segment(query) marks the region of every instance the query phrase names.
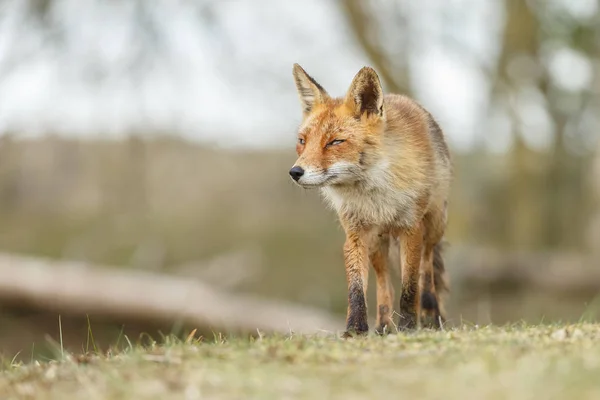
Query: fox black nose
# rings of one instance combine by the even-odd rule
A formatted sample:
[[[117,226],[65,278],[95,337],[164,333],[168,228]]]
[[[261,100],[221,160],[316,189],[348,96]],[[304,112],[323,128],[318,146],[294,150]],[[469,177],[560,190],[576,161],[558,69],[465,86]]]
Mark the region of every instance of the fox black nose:
[[[303,176],[305,171],[301,167],[297,166],[294,166],[289,172],[290,176],[296,181],[297,181]]]

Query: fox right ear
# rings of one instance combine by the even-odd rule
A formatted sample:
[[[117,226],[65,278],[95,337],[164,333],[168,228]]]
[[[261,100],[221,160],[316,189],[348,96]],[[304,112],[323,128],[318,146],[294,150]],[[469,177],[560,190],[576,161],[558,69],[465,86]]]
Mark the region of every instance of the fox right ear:
[[[329,97],[329,96],[322,86],[317,83],[311,76],[306,73],[302,67],[296,63],[293,67],[293,75],[297,88],[301,104],[303,109],[303,113],[305,116],[311,112],[316,105],[324,103]]]
[[[346,102],[354,111],[356,116],[360,116],[364,114],[371,115],[383,116],[383,105],[384,99],[382,87],[378,76],[374,69],[367,67],[363,67],[355,76],[351,84],[346,97]]]

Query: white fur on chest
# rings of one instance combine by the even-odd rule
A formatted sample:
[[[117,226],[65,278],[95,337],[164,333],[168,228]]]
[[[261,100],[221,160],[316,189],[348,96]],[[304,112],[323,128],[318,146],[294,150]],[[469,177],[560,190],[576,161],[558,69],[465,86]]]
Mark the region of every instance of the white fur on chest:
[[[413,191],[400,190],[395,187],[392,177],[389,172],[389,166],[387,162],[381,162],[370,170],[366,179],[352,186],[330,186],[322,188],[322,193],[329,203],[339,214],[367,224],[390,226],[409,226],[413,224],[415,219],[416,195]]]

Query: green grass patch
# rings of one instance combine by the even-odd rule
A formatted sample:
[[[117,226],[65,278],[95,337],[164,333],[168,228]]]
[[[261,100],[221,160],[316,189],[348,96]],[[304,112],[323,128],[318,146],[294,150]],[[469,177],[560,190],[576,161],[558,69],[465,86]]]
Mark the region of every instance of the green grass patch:
[[[245,399],[249,398],[272,399],[345,399],[402,398],[406,396],[422,399],[456,398],[515,399],[600,398],[600,325],[583,323],[571,325],[484,327],[467,327],[441,332],[421,331],[417,333],[343,340],[334,335],[308,336],[263,336],[257,339],[178,340],[168,337],[159,344],[152,341],[145,346],[130,344],[125,350],[115,354],[66,354],[58,348],[54,361],[19,364],[6,360],[4,369],[0,374],[0,398],[71,399]]]

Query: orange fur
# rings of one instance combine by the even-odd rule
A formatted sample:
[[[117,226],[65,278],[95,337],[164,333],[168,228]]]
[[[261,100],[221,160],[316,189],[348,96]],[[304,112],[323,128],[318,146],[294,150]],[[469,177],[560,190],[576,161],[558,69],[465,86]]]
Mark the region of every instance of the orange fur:
[[[298,158],[290,173],[297,183],[306,188],[319,188],[325,198],[336,211],[346,234],[344,253],[348,290],[347,335],[368,332],[366,294],[369,263],[373,266],[377,279],[377,332],[389,332],[394,295],[388,272],[388,249],[400,243],[401,266],[402,288],[398,325],[401,330],[417,328],[421,314],[433,320],[428,326],[440,327],[443,320],[440,294],[447,286],[443,279],[443,263],[439,247],[446,227],[446,212],[452,172],[450,155],[441,130],[429,112],[408,97],[394,94],[384,95],[378,76],[372,68],[365,67],[355,76],[345,97],[333,98],[296,63],[294,67],[294,76],[303,110],[303,120],[298,132],[297,152]]]

